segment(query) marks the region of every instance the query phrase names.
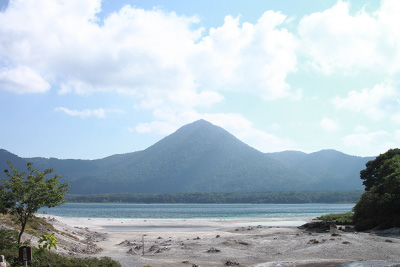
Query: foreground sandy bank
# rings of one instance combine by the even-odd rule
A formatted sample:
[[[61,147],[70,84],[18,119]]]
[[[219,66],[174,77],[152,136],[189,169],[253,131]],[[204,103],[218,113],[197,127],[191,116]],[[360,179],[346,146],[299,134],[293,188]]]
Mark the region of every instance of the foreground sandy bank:
[[[388,231],[361,233],[331,229],[330,231],[309,231],[296,228],[310,218],[269,219],[174,219],[170,220],[160,219],[110,219],[64,218],[47,215],[47,218],[58,228],[64,231],[79,232],[84,231],[102,237],[96,239],[96,245],[103,250],[93,256],[108,256],[121,262],[122,266],[237,266],[345,266],[344,263],[355,261],[375,261],[363,266],[396,266],[388,262],[400,262],[400,237],[399,228]]]

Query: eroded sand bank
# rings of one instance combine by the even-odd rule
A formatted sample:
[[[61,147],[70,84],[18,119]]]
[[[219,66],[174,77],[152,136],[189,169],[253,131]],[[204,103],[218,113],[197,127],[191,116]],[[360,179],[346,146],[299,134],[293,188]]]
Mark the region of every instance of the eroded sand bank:
[[[358,233],[351,230],[309,231],[296,228],[311,218],[266,219],[254,218],[242,219],[113,219],[65,218],[47,215],[48,219],[60,230],[74,232],[75,234],[85,232],[94,233],[102,238],[96,238],[96,245],[103,250],[93,256],[108,256],[121,262],[122,266],[132,267],[139,266],[236,266],[293,266],[342,266],[346,263],[354,261],[373,261],[369,266],[390,266],[389,261],[400,262],[400,238],[399,229],[393,229],[389,231]]]

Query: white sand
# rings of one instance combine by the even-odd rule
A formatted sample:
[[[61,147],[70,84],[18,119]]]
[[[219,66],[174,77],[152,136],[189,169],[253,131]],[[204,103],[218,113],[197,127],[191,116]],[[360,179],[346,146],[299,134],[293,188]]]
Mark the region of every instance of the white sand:
[[[82,236],[93,234],[95,243],[102,251],[93,255],[98,257],[103,256],[108,256],[121,262],[122,266],[132,267],[139,266],[223,266],[227,263],[239,263],[244,266],[307,266],[340,266],[340,263],[356,261],[387,261],[400,262],[400,238],[399,229],[392,229],[391,231],[362,233],[346,232],[340,230],[328,232],[311,232],[295,227],[311,219],[307,218],[269,219],[252,218],[246,219],[163,219],[108,219],[64,218],[47,215],[48,218],[56,218],[50,221],[60,230]],[[390,266],[379,262],[364,266]],[[144,256],[142,244],[144,238]],[[68,251],[67,245],[63,248]],[[308,265],[315,262],[317,265]]]

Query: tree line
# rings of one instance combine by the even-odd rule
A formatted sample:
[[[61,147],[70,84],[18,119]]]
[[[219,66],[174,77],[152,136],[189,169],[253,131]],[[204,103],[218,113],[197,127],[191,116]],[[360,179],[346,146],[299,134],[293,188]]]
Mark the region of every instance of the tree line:
[[[76,195],[70,194],[66,196],[67,202],[88,203],[136,203],[179,204],[192,204],[196,203],[203,204],[237,204],[241,203],[258,204],[287,204],[310,203],[355,203],[359,199],[363,192],[362,190],[354,190],[352,191],[333,191],[311,192],[279,192],[257,193],[208,193],[204,192],[190,193],[171,193],[157,194],[151,193],[147,194],[143,193],[105,194]]]

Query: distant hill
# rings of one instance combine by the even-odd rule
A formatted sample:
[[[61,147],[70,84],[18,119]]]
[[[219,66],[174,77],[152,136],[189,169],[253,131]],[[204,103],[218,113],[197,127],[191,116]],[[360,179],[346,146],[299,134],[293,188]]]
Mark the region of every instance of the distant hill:
[[[330,191],[363,189],[362,182],[359,177],[359,171],[365,168],[365,163],[374,158],[369,158],[350,156],[334,150],[325,150],[308,154],[295,151],[288,151],[276,153],[263,153],[242,142],[222,128],[214,125],[204,120],[200,120],[184,126],[145,150],[131,153],[116,155],[96,160],[63,160],[52,158],[21,158],[5,150],[0,150],[0,168],[7,169],[6,161],[10,161],[18,168],[22,168],[25,163],[29,161],[34,162],[34,167],[42,170],[46,168],[53,168],[55,172],[61,175],[63,181],[71,183],[71,193],[80,194],[125,193],[173,193],[196,192],[247,192]]]

